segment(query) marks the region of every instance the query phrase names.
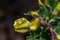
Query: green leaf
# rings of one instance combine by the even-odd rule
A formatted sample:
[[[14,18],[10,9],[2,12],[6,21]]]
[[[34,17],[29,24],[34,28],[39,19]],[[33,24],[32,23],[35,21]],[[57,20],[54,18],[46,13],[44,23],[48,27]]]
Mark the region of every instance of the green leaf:
[[[52,8],[55,8],[56,7],[57,1],[53,0],[49,0],[49,3]]]
[[[42,17],[46,17],[48,13],[48,9],[47,11],[46,8],[44,6],[40,6],[39,11],[39,12]]]
[[[34,39],[35,40],[39,40],[40,39],[40,35],[41,29],[39,28],[35,31],[31,31],[30,35],[25,39],[29,40],[33,40]]]
[[[60,34],[60,21],[58,21],[58,23],[55,29],[56,33],[59,34]]]
[[[46,32],[42,32],[41,37],[41,39],[47,40],[51,40],[51,38],[49,34],[49,33]]]
[[[27,39],[25,40],[33,40],[31,36],[29,36],[25,38]]]

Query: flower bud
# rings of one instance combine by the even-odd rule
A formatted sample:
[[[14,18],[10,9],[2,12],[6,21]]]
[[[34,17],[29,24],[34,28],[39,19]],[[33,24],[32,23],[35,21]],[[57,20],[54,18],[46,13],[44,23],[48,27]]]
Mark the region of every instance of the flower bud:
[[[25,33],[29,30],[27,29],[29,24],[31,23],[25,18],[20,18],[14,21],[14,25],[13,25],[16,32]]]
[[[38,26],[39,26],[40,22],[39,18],[34,18],[36,19],[31,22],[30,30],[34,31],[37,30]]]
[[[37,17],[39,17],[39,14],[37,12],[33,11],[31,11],[31,15]]]

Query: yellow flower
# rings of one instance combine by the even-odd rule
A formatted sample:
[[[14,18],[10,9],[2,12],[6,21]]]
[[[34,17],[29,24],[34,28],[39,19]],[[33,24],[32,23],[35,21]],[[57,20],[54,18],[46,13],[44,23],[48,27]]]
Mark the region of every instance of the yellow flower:
[[[57,34],[57,39],[60,40],[60,34]]]
[[[31,22],[30,30],[34,31],[37,30],[38,27],[40,22],[39,18],[34,18],[36,19]]]
[[[19,32],[24,33],[28,31],[28,29],[25,29],[29,27],[27,26],[31,23],[25,18],[20,18],[16,20],[15,20],[13,25],[16,32]]]
[[[36,13],[38,12],[32,11],[31,12],[32,17],[33,15],[37,15],[38,16],[40,14]]]
[[[23,33],[27,33],[28,31],[28,29],[15,29],[16,32]]]
[[[60,3],[59,1],[56,7],[57,10],[60,11]]]
[[[31,25],[30,30],[34,31],[38,29],[36,28],[38,27],[32,26]]]
[[[41,0],[38,0],[39,5],[44,5]]]

